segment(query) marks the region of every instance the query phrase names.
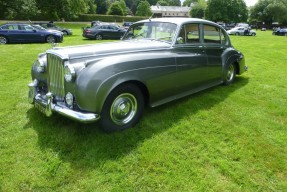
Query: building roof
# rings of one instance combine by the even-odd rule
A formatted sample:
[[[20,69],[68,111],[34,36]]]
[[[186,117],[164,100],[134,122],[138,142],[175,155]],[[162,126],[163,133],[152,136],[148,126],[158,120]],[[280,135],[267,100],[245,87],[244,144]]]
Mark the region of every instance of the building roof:
[[[154,12],[189,12],[191,9],[191,7],[187,7],[175,6],[160,6],[154,5],[156,6],[151,6],[151,11]]]

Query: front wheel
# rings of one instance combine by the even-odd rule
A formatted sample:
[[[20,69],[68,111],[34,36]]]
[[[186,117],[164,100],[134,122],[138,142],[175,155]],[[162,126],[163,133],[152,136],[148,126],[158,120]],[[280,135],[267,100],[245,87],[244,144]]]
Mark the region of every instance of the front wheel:
[[[54,36],[50,35],[49,34],[46,38],[46,42],[49,43],[54,43],[56,40]]]
[[[223,84],[225,85],[229,85],[234,82],[236,75],[236,67],[234,63],[230,63],[232,64],[229,64],[225,72]]]
[[[144,107],[144,99],[141,91],[136,85],[128,83],[129,84],[124,84],[117,87],[110,93],[105,102],[102,110],[101,117],[100,126],[103,131],[108,132],[120,131],[128,128],[132,127],[137,124],[142,114]]]

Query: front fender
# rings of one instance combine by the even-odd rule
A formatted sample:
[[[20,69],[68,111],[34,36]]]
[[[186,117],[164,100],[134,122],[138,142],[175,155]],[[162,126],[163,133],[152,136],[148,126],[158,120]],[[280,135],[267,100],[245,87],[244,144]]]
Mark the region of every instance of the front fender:
[[[148,88],[159,92],[161,91],[158,87],[156,82],[162,81],[162,76],[170,74],[175,71],[175,60],[173,55],[168,52],[155,53],[147,52],[145,53],[139,53],[106,57],[101,60],[89,65],[81,71],[76,81],[76,88],[75,93],[78,106],[83,110],[98,113],[100,113],[106,99],[110,92],[117,86],[125,82],[132,81],[137,81],[144,85]]]

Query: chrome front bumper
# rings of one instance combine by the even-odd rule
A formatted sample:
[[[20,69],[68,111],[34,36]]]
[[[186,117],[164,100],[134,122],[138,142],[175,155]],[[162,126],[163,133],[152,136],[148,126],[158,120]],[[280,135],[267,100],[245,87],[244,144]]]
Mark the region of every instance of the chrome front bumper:
[[[100,119],[100,117],[98,114],[90,113],[86,113],[75,111],[65,106],[64,103],[58,103],[54,104],[53,101],[53,94],[49,92],[45,95],[42,95],[38,93],[36,88],[37,82],[33,81],[35,82],[29,84],[28,87],[29,87],[28,98],[29,103],[34,104],[34,105],[39,111],[43,113],[47,116],[51,116],[53,112],[56,112],[62,115],[75,120],[81,122],[85,123],[94,122]]]

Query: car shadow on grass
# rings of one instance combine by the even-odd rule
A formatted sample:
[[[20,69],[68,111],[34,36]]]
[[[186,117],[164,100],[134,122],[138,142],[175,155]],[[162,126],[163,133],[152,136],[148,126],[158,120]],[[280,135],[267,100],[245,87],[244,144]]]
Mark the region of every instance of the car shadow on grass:
[[[224,101],[232,93],[244,87],[248,82],[248,78],[239,76],[235,83],[229,86],[217,86],[181,99],[169,103],[165,105],[154,108],[147,108],[140,122],[136,127],[117,133],[107,134],[99,130],[97,123],[89,124],[82,124],[56,114],[48,118],[32,107],[27,111],[28,123],[24,125],[24,129],[34,129],[38,136],[38,144],[43,153],[47,150],[52,150],[62,161],[69,162],[74,169],[88,169],[101,166],[105,161],[116,160],[129,154],[138,147],[146,140],[156,135],[169,130],[172,126],[185,117],[194,115],[201,110],[206,110]],[[191,107],[181,111],[182,106],[193,106]]]

